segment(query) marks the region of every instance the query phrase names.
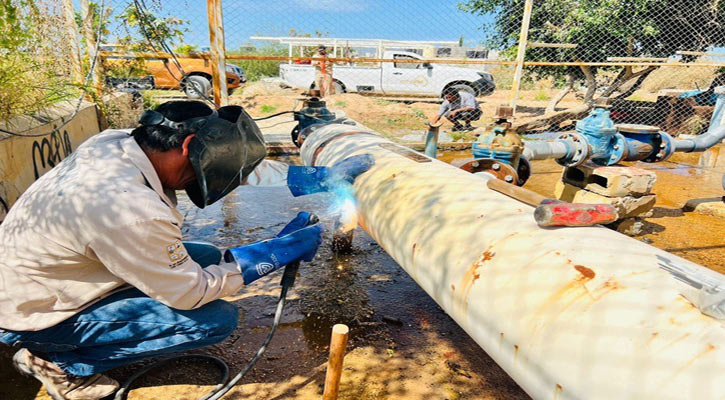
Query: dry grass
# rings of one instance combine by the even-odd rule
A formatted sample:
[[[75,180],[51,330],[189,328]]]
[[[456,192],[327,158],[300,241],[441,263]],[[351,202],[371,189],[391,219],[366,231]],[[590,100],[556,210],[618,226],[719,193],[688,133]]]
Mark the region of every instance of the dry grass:
[[[717,68],[713,67],[701,67],[691,66],[687,67],[681,66],[669,66],[667,67],[662,67],[652,73],[642,84],[641,89],[648,92],[653,93],[666,89],[672,89],[689,90],[699,88],[704,89],[708,88],[710,84],[717,74]]]

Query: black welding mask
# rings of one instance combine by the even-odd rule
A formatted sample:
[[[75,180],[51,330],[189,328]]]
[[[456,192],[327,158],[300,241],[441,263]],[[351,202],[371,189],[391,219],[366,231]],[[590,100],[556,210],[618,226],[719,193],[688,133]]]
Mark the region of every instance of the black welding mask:
[[[147,125],[165,125],[175,129],[184,130],[195,134],[189,144],[189,159],[196,174],[196,181],[184,189],[192,201],[198,208],[203,208],[215,202],[237,188],[240,184],[266,156],[266,148],[261,131],[249,115],[239,106],[225,106],[208,116],[189,119],[181,122],[170,121],[157,112],[148,111],[141,117],[141,123]]]
[[[266,156],[266,147],[261,132],[256,124],[248,114],[239,106],[229,106],[218,109],[218,118],[210,118],[207,124],[195,131],[196,135],[189,143],[189,158],[196,174],[196,182],[186,188],[186,192],[194,204],[200,208],[212,204],[232,191],[247,177]]]

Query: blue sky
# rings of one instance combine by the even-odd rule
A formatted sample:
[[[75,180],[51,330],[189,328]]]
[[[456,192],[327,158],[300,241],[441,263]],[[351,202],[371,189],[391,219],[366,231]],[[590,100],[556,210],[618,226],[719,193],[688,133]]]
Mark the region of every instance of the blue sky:
[[[481,27],[485,22],[485,18],[460,11],[457,7],[458,0],[275,0],[269,1],[223,0],[227,49],[232,50],[247,42],[250,36],[287,36],[290,30],[312,33],[318,31],[329,33],[329,37],[390,39],[397,40],[443,40],[456,41],[463,34],[466,45],[473,45],[485,40]],[[162,3],[163,9],[162,14],[172,15],[190,22],[185,42],[203,47],[208,45],[206,0],[146,0],[147,5]],[[131,0],[111,0],[116,11],[122,8]]]

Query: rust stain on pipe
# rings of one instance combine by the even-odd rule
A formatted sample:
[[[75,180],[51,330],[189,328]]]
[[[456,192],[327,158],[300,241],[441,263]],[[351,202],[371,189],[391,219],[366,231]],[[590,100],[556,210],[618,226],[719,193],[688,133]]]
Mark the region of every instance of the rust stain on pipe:
[[[417,245],[417,243],[415,243],[412,245],[411,260],[411,265],[414,265],[415,258],[415,254]]]
[[[461,294],[458,299],[459,307],[462,311],[466,311],[468,304],[468,298],[474,282],[480,278],[479,268],[486,262],[490,260],[495,256],[495,252],[492,252],[489,247],[480,257],[466,272],[461,282]]]
[[[594,271],[591,269],[581,265],[575,265],[574,268],[582,274],[585,278],[589,280],[593,279],[596,275]]]

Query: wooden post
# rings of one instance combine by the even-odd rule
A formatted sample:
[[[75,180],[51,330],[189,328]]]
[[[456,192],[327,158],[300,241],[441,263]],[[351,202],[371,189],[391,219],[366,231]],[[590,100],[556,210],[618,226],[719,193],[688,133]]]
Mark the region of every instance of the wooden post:
[[[82,85],[83,78],[79,48],[78,43],[78,28],[76,24],[73,2],[73,0],[64,0],[64,13],[66,25],[66,30],[70,43],[72,68],[71,75],[72,83]]]
[[[212,83],[213,87],[214,103],[220,106],[224,106],[228,104],[228,97],[226,79],[225,47],[222,8],[222,0],[207,0],[207,6],[210,42],[212,74]]]
[[[511,105],[515,112],[518,98],[518,94],[520,87],[520,82],[522,77],[525,54],[527,43],[528,33],[533,4],[533,0],[525,0],[524,11],[518,47],[517,59],[516,60],[516,68],[512,88],[512,94]]]
[[[323,395],[323,400],[336,400],[338,396],[339,385],[347,343],[349,328],[343,324],[337,324],[333,326],[330,348],[330,352],[327,370]]]
[[[80,0],[81,10],[81,16],[83,23],[83,29],[86,47],[86,53],[88,57],[89,69],[96,55],[96,38],[94,37],[93,20],[95,16],[89,6],[88,0]],[[96,94],[100,96],[102,92],[101,79],[101,60],[97,59],[94,67],[91,72],[90,70],[92,85]],[[99,23],[102,23],[104,10],[100,10]]]

